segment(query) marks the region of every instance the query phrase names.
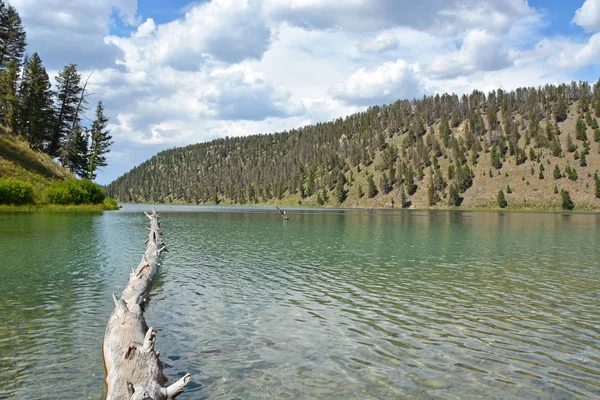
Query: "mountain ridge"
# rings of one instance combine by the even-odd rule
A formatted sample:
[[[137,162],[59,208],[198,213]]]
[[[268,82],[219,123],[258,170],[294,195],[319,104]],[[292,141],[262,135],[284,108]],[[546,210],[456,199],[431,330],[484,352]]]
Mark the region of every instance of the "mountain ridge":
[[[586,82],[566,84],[484,93],[477,90],[468,95],[440,94],[410,101],[401,100],[389,105],[371,107],[365,111],[331,121],[279,133],[227,138],[162,151],[106,186],[108,195],[124,202],[153,202],[207,204],[266,204],[314,206],[442,208],[497,208],[500,189],[510,209],[560,209],[562,205],[561,191],[567,191],[579,210],[600,210],[595,174],[600,167],[600,132],[597,127],[600,114],[600,83],[591,86]],[[561,176],[554,174],[557,167]]]

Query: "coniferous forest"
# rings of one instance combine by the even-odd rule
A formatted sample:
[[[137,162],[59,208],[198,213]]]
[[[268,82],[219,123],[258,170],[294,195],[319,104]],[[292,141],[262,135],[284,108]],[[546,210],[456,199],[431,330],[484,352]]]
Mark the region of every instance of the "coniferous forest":
[[[600,166],[600,83],[573,82],[566,84],[486,93],[475,91],[468,95],[440,94],[413,100],[400,100],[390,105],[374,106],[363,112],[334,120],[280,133],[218,139],[208,142],[163,151],[120,177],[107,187],[108,195],[125,202],[153,202],[211,204],[264,204],[387,207],[479,207],[494,208],[595,209],[599,207],[600,185],[597,170]]]
[[[54,158],[58,158],[63,166],[83,178],[95,179],[101,168],[106,166],[106,156],[113,141],[107,128],[108,120],[104,114],[102,102],[97,103],[93,122],[89,128],[82,123],[88,107],[88,77],[84,78],[79,72],[76,64],[68,64],[59,73],[54,87],[37,51],[30,55],[25,52],[27,44],[26,34],[20,17],[16,9],[0,0],[0,132],[21,136],[28,142],[31,148],[45,152]]]

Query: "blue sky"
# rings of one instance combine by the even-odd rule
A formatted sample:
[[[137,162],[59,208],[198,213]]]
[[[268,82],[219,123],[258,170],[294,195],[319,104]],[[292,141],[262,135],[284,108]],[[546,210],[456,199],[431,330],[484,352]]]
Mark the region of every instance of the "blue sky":
[[[531,0],[351,0],[218,0],[190,2],[183,0],[7,0],[19,10],[28,34],[28,53],[38,52],[53,77],[66,63],[77,63],[84,75],[94,71],[91,81],[92,101],[88,115],[92,117],[95,101],[103,99],[115,142],[106,169],[97,180],[106,184],[161,150],[220,137],[280,131],[347,115],[372,105],[443,92],[465,93],[474,90],[510,89],[576,80],[596,81],[600,74],[600,0],[571,0],[553,1]]]

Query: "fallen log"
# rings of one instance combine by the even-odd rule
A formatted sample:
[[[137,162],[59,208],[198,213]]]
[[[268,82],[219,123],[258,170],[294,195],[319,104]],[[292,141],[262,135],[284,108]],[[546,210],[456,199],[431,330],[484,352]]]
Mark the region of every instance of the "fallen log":
[[[119,299],[113,294],[115,306],[107,324],[103,347],[103,355],[106,374],[107,400],[143,399],[162,400],[172,400],[183,391],[184,387],[192,377],[188,374],[169,386],[165,386],[167,380],[163,372],[163,365],[159,358],[159,351],[154,350],[156,331],[149,327],[144,318],[144,312],[147,306],[153,279],[157,272],[161,254],[167,251],[160,232],[158,213],[154,209],[151,214],[145,213],[150,220],[150,229],[146,250],[138,267],[132,270],[127,285]]]

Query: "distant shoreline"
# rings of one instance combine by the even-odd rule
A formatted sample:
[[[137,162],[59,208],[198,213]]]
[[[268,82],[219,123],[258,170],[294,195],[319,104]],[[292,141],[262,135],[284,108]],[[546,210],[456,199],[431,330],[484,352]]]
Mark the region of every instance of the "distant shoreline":
[[[214,207],[279,207],[299,209],[338,209],[361,210],[396,210],[419,211],[490,211],[529,212],[594,213],[600,213],[600,207],[588,204],[576,206],[574,210],[565,210],[557,203],[554,207],[549,207],[534,203],[528,203],[527,206],[523,203],[519,203],[517,206],[502,208],[489,204],[483,204],[479,206],[453,207],[413,207],[403,208],[398,206],[390,207],[376,207],[331,205],[323,206],[308,204],[258,203],[253,204],[203,203],[199,204],[189,203],[159,203],[145,202],[141,203],[119,202],[118,205],[142,205],[146,204],[151,205],[180,206],[203,207],[203,206]]]

